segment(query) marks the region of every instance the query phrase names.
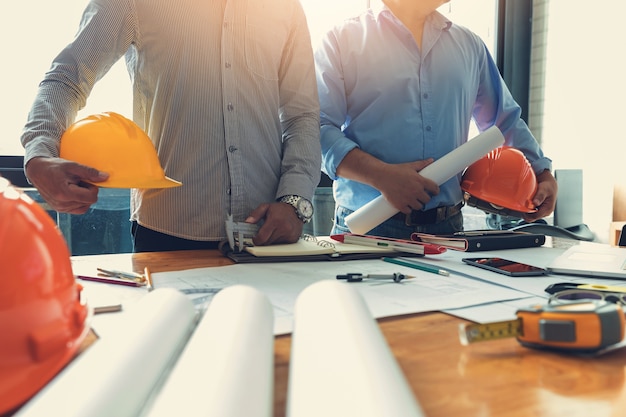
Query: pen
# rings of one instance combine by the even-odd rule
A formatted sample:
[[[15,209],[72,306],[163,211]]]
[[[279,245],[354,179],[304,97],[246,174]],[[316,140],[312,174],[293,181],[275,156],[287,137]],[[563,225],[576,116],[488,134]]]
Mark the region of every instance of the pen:
[[[400,265],[410,267],[416,269],[441,275],[445,276],[449,276],[449,272],[445,270],[434,267],[427,264],[423,263],[413,260],[409,260],[393,258],[383,257],[383,261]]]
[[[154,287],[153,284],[151,273],[148,267],[146,266],[144,269],[144,274],[147,285],[147,287],[148,291],[152,291]]]
[[[364,279],[385,280],[391,280],[395,282],[399,282],[405,279],[414,278],[414,276],[411,276],[400,273],[386,274],[371,274],[351,273],[346,274],[342,274],[335,277],[339,280],[344,279],[348,282],[360,282]]]
[[[122,285],[126,286],[139,287],[146,285],[144,282],[139,282],[131,280],[111,277],[96,277],[80,275],[77,275],[76,278],[81,280],[97,282],[112,284]]]

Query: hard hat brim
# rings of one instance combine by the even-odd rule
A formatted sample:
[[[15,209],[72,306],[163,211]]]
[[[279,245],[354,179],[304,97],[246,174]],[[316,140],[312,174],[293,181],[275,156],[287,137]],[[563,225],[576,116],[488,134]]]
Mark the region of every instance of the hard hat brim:
[[[489,202],[478,198],[466,192],[465,192],[463,197],[466,205],[477,208],[485,212],[490,213],[521,218],[526,214],[534,213],[538,211],[538,208],[530,209],[527,207],[519,207],[513,206],[509,207],[505,205],[499,205],[490,201]]]
[[[499,206],[503,208],[525,214],[536,213],[538,210],[537,208],[533,208],[519,204],[513,203],[513,204],[509,201],[502,199],[494,198],[487,202],[487,203],[497,208],[496,206]]]
[[[121,178],[114,178],[101,182],[91,183],[99,187],[108,188],[133,189],[147,189],[168,188],[172,188],[182,186],[182,182],[170,178],[166,176],[162,179]]]

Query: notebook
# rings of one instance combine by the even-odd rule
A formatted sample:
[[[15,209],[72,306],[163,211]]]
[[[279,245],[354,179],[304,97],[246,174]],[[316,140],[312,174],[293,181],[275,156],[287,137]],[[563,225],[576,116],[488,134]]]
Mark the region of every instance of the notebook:
[[[238,263],[271,262],[299,262],[308,261],[341,260],[378,259],[383,257],[406,256],[424,256],[419,254],[397,251],[391,248],[383,247],[376,247],[354,244],[343,243],[332,240],[329,236],[315,237],[306,235],[295,243],[263,246],[246,246],[242,252],[233,252],[226,241],[219,248],[225,256]]]
[[[578,275],[609,278],[626,279],[626,249],[603,244],[585,243],[572,246],[550,263],[547,268],[551,273],[571,275]]]
[[[317,237],[313,239],[299,239],[296,243],[261,246],[246,246],[244,250],[258,257],[271,256],[303,256],[325,254],[336,255],[345,254],[368,253],[379,253],[381,257],[386,254],[393,253],[393,249],[378,247],[373,247],[354,244],[346,244],[331,240],[329,237]]]

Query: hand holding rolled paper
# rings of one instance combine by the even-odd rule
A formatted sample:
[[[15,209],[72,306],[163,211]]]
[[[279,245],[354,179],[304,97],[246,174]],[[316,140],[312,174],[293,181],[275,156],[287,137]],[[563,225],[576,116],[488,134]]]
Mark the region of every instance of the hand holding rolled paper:
[[[498,127],[493,126],[423,169],[420,173],[423,177],[430,179],[440,185],[494,149],[504,144],[504,138]],[[346,217],[346,224],[352,233],[365,234],[388,219],[399,211],[393,206],[381,195]]]

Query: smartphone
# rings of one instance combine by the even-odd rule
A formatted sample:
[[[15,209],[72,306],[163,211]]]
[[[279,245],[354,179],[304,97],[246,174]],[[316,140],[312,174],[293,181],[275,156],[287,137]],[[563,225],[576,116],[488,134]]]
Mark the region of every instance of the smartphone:
[[[482,257],[478,258],[463,258],[462,261],[470,265],[513,277],[524,276],[534,276],[543,275],[547,273],[546,269],[518,262],[496,257]]]

